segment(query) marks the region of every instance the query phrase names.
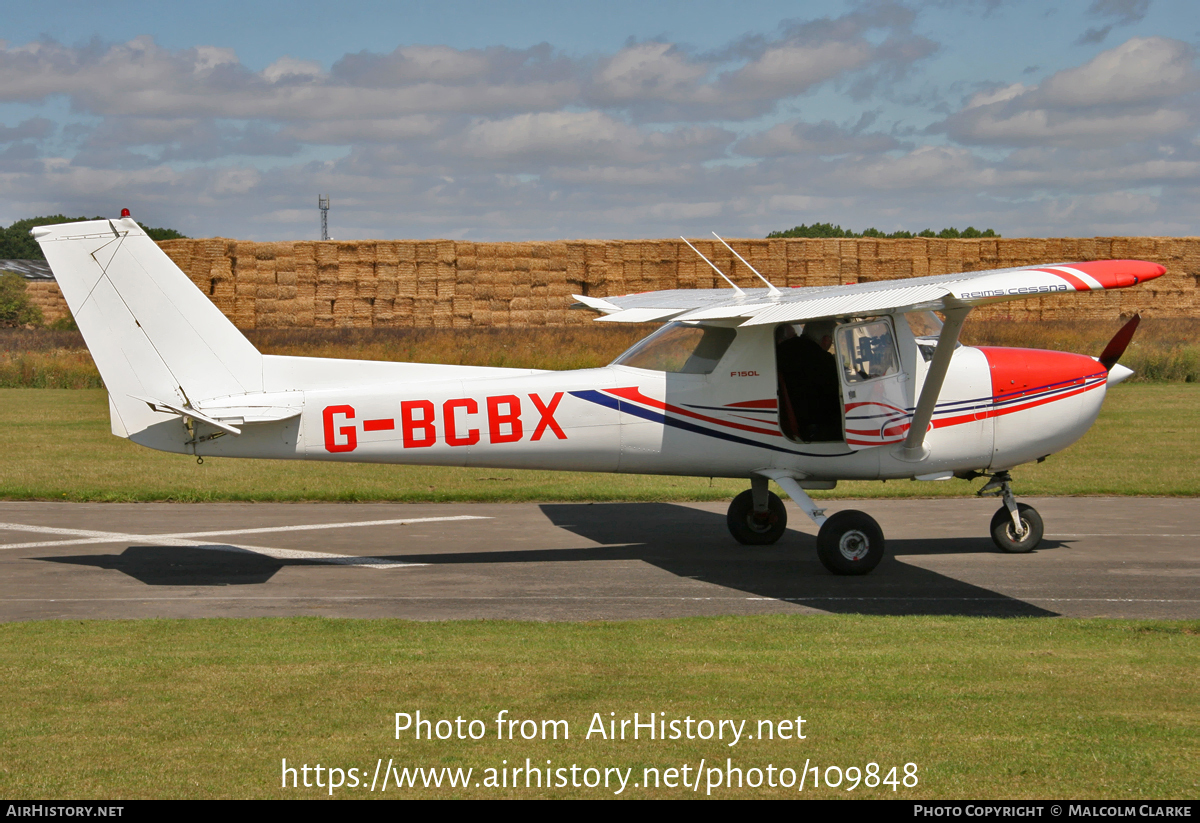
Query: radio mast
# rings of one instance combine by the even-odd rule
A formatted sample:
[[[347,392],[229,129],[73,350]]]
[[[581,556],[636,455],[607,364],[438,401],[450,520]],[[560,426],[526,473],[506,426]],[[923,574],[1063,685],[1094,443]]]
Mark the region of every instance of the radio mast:
[[[321,240],[325,241],[329,240],[328,225],[328,213],[330,206],[330,201],[328,196],[323,195],[319,195],[319,208],[321,212]]]

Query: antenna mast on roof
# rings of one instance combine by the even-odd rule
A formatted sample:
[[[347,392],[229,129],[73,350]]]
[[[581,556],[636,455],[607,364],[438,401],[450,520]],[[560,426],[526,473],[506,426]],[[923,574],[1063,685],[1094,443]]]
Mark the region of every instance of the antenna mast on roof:
[[[321,240],[326,241],[330,239],[328,231],[328,213],[330,206],[330,201],[328,196],[323,195],[319,195],[319,208],[321,212]]]

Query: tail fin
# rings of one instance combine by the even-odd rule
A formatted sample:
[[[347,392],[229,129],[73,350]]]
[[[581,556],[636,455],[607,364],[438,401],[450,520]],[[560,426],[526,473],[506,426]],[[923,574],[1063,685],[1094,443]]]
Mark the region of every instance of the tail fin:
[[[40,244],[109,392],[113,433],[152,446],[179,451],[179,417],[152,410],[150,401],[186,409],[202,400],[263,391],[262,358],[259,352],[143,231],[131,217],[38,227],[31,232]]]

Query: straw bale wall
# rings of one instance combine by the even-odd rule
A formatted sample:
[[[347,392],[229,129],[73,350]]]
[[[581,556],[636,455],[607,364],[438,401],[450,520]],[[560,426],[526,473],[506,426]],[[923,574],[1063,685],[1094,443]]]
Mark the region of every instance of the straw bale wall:
[[[43,321],[48,324],[66,315],[67,307],[60,289],[54,281],[40,280],[31,280],[26,283],[26,292],[31,302],[39,307],[42,311]]]
[[[201,290],[240,328],[287,327],[414,327],[561,326],[590,322],[593,312],[568,310],[572,294],[604,296],[663,289],[726,287],[709,266],[678,240],[631,240],[476,243],[445,240],[409,241],[323,241],[256,243],[217,238],[163,241],[159,244]],[[1141,287],[1094,294],[1035,298],[978,309],[978,316],[1020,319],[1113,319],[1136,312],[1155,317],[1200,317],[1200,238],[1111,237],[1058,239],[999,238],[962,240],[784,239],[730,241],[737,251],[777,285],[792,287],[856,283],[1003,267],[1120,258],[1151,260],[1167,267],[1168,274]],[[701,239],[695,246],[743,287],[762,284],[718,242]],[[66,312],[56,285],[31,282],[30,290],[49,321]]]

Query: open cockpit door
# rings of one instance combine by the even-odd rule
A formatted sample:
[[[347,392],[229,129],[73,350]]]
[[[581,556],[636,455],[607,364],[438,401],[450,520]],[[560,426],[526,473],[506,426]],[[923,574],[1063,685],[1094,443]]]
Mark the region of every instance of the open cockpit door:
[[[912,407],[912,382],[902,367],[893,319],[886,316],[857,322],[842,324],[837,327],[834,340],[843,404],[843,424],[847,446],[856,450],[903,441],[907,433]]]

